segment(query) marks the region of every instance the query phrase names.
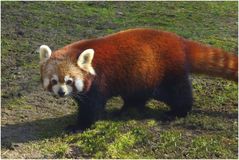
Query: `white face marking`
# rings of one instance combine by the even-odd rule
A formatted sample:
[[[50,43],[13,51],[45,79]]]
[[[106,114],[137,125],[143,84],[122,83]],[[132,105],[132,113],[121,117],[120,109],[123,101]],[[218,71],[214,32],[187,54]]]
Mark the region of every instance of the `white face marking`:
[[[55,80],[57,81],[57,84],[54,84],[52,87],[53,92],[57,95],[58,95],[58,92],[60,88],[60,84],[58,83],[58,76],[57,75],[53,75],[51,79],[52,80],[50,81]]]
[[[59,95],[59,93],[58,93],[60,89],[65,93],[64,96],[66,96],[70,94],[73,90],[74,89],[70,86],[65,84],[56,84],[58,85],[54,85],[52,88],[53,92],[57,95]]]
[[[66,86],[65,95],[67,95],[72,94],[70,93],[74,90],[73,89],[71,86],[67,85],[64,85]]]
[[[70,93],[74,90],[73,89],[70,83],[69,85],[67,84],[66,83],[68,80],[74,81],[73,80],[73,78],[68,77],[70,76],[65,76],[64,79],[65,83],[57,83],[58,84],[53,85],[52,89],[55,94],[58,95],[59,95],[59,91],[61,90],[64,94],[63,96],[68,96],[66,95],[72,94]],[[52,77],[52,81],[53,79],[57,81],[58,81],[58,77],[57,75],[53,75]]]
[[[56,86],[55,84],[52,88],[53,92],[57,95],[58,95],[58,92],[60,88],[60,85],[58,83]]]
[[[65,76],[64,79],[65,83],[66,82],[69,80],[74,81],[72,80],[74,79],[69,76]]]
[[[43,87],[46,88],[47,88],[50,82],[51,81],[47,78],[44,78],[43,83]]]
[[[75,84],[76,87],[79,92],[83,91],[83,89],[84,85],[82,80],[78,79],[76,79]]]
[[[57,81],[58,81],[58,76],[57,75],[53,75],[51,80],[53,80],[53,79]]]
[[[71,86],[64,84],[62,85],[60,85],[60,87],[65,93],[65,95],[69,95],[72,91],[73,90]]]

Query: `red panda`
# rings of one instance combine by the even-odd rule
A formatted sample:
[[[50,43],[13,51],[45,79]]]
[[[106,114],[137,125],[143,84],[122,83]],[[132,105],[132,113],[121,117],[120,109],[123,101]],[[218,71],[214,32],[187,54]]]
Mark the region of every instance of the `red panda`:
[[[45,45],[40,46],[40,69],[42,82],[45,89],[57,95],[62,96],[71,95],[79,104],[78,122],[74,129],[84,129],[90,127],[92,123],[99,119],[101,115],[107,100],[114,96],[121,96],[124,101],[123,108],[134,106],[143,107],[149,98],[153,98],[157,100],[165,102],[171,109],[170,113],[174,116],[186,116],[192,107],[193,100],[191,86],[189,79],[189,73],[201,73],[225,78],[237,82],[238,80],[238,56],[216,48],[185,39],[173,33],[149,29],[131,29],[106,36],[101,38],[86,40],[82,40],[68,45],[52,53],[51,49]],[[80,98],[83,96],[87,98]]]

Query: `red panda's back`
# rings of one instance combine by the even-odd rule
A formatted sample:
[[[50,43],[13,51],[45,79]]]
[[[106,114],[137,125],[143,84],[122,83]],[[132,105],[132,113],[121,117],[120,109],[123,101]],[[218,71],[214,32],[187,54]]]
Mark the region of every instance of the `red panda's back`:
[[[180,73],[185,62],[184,54],[182,48],[182,43],[179,37],[172,33],[146,29],[132,29],[113,34],[102,38],[80,41],[64,47],[61,51],[70,55],[75,62],[80,53],[86,49],[92,48],[95,52],[92,64],[96,72],[98,81],[99,81],[101,87],[113,91],[118,94],[123,93],[133,93],[145,90],[150,90],[156,87],[169,71],[171,74]]]

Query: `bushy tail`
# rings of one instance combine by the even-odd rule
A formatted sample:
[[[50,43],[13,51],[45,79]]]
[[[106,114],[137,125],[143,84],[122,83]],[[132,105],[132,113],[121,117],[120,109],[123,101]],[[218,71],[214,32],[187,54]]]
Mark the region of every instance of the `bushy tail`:
[[[228,53],[220,49],[215,48],[198,43],[193,41],[185,40],[185,47],[187,54],[188,61],[190,66],[190,69],[192,73],[199,73],[217,76],[231,80],[238,82],[238,57],[236,54]]]

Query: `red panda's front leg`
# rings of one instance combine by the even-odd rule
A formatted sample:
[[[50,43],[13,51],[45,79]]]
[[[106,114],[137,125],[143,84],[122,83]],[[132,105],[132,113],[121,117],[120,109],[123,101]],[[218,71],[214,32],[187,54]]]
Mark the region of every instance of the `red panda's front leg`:
[[[93,125],[95,121],[99,120],[102,116],[104,110],[105,102],[103,99],[91,99],[91,100],[81,103],[80,102],[78,116],[77,118],[78,122],[77,122],[80,129],[84,130],[90,127],[91,127],[92,123]]]
[[[74,97],[74,98],[78,104],[78,110],[77,121],[76,125],[71,126],[67,127],[67,130],[72,132],[83,131],[88,128],[90,128],[93,123],[94,125],[94,122],[100,119],[103,115],[104,110],[106,102],[107,99],[103,96],[95,92],[96,93],[92,93],[84,95],[84,98],[77,97],[79,98]]]

